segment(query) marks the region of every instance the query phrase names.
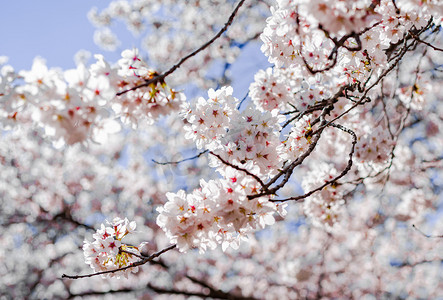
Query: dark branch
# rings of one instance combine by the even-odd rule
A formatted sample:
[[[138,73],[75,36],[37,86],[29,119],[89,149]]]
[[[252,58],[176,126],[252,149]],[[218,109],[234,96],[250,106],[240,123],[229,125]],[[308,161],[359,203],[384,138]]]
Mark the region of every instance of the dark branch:
[[[139,261],[133,263],[125,267],[119,268],[112,270],[105,271],[84,275],[69,275],[63,274],[61,278],[64,279],[77,279],[91,277],[99,275],[102,275],[114,273],[143,265],[149,262],[158,257],[162,254],[172,249],[176,248],[176,245],[172,245],[151,255]]]
[[[221,157],[220,155],[216,154],[211,151],[210,154],[218,158],[222,163],[235,169],[246,173],[247,175],[251,176],[260,183],[260,184],[263,188],[265,185],[261,179],[256,175],[252,173],[245,169],[233,164],[228,162]]]
[[[284,199],[269,200],[275,202],[283,202],[291,200],[297,201],[308,197],[316,192],[321,190],[325,187],[332,184],[337,183],[337,179],[338,180],[347,174],[350,170],[352,166],[352,161],[353,155],[357,141],[357,137],[355,133],[350,129],[338,124],[332,124],[330,125],[341,130],[351,135],[353,140],[352,141],[352,145],[351,150],[349,154],[349,158],[348,163],[346,167],[339,175],[332,179],[328,181],[327,181],[321,186],[303,195],[298,196]]]
[[[63,211],[53,217],[53,220],[56,221],[57,219],[61,219],[68,222],[81,227],[84,227],[89,230],[95,230],[95,228],[89,225],[81,223],[73,218],[69,208],[67,206]]]
[[[168,289],[160,287],[155,286],[150,283],[148,283],[147,287],[153,291],[159,294],[166,294],[177,295],[190,296],[194,296],[203,298],[207,298],[208,296],[207,294],[199,292],[191,292],[175,289],[174,288]]]
[[[371,89],[378,85],[382,79],[390,73],[408,51],[415,43],[411,43],[407,45],[401,49],[401,50],[394,63],[391,64],[377,79],[374,83],[367,88],[365,90],[360,98],[360,100],[355,103],[355,104],[345,111],[338,116],[329,121],[319,128],[318,127],[317,131],[322,129],[327,126],[328,126],[348,113],[356,107],[366,102],[367,100],[367,95]]]

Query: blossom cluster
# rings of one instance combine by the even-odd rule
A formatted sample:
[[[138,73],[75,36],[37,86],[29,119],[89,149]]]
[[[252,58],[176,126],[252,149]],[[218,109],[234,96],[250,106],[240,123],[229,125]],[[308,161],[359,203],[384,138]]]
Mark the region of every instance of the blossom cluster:
[[[310,106],[329,98],[331,94],[330,88],[334,89],[330,82],[327,82],[328,77],[320,76],[304,76],[304,70],[300,65],[296,65],[289,68],[269,68],[265,70],[261,70],[255,74],[254,81],[249,88],[249,95],[252,100],[258,109],[270,111],[277,109],[281,111],[293,110],[304,111]]]
[[[138,120],[146,120],[148,124],[152,124],[160,115],[166,115],[179,110],[180,106],[186,99],[184,94],[169,87],[163,79],[155,80],[160,75],[149,68],[140,56],[138,49],[126,50],[122,52],[122,58],[118,63],[120,67],[117,72],[120,77],[116,84],[120,92],[133,87],[137,87],[141,85],[146,85],[130,91],[118,96],[111,106],[119,117],[125,122],[137,126]]]
[[[44,129],[44,134],[59,144],[73,144],[91,139],[101,143],[109,133],[114,133],[120,130],[120,125],[116,118],[135,126],[142,120],[150,124],[161,115],[168,114],[178,109],[181,103],[185,98],[183,94],[168,87],[163,80],[154,80],[145,86],[133,91],[126,90],[145,83],[159,75],[147,67],[146,63],[141,59],[137,49],[123,51],[122,56],[117,65],[111,66],[102,55],[96,55],[97,62],[88,67],[81,63],[74,69],[62,72],[57,69],[49,69],[42,58],[36,58],[31,70],[15,73],[11,66],[2,66],[0,80],[2,88],[5,92],[1,95],[3,103],[0,112],[3,128],[7,129],[13,126],[36,126]],[[22,78],[25,85],[18,86],[14,83]],[[119,96],[115,95],[120,92],[126,92]]]
[[[254,228],[275,222],[272,213],[282,209],[277,205],[269,202],[269,196],[259,197],[250,200],[247,196],[259,194],[261,187],[256,178],[266,179],[276,174],[278,165],[283,163],[278,149],[284,149],[279,139],[279,131],[282,118],[277,116],[277,111],[263,112],[251,106],[242,111],[237,110],[238,100],[232,96],[232,87],[224,87],[217,91],[209,90],[209,99],[199,98],[194,108],[187,108],[186,116],[188,124],[185,128],[187,138],[194,140],[198,148],[204,148],[211,151],[211,165],[222,175],[223,179],[200,182],[200,188],[187,195],[183,190],[167,194],[168,202],[158,210],[160,214],[157,220],[158,225],[163,228],[172,241],[177,243],[181,252],[193,247],[199,247],[202,252],[207,248],[214,248],[217,243],[223,244],[223,250],[230,244],[236,245],[240,237]]]
[[[130,222],[127,218],[124,219],[116,218],[111,222],[107,222],[109,226],[101,224],[101,228],[96,231],[93,235],[94,240],[92,243],[85,239],[83,247],[85,262],[96,272],[110,271],[131,265],[133,263],[139,260],[140,254],[140,250],[143,246],[143,243],[138,247],[127,245],[122,243],[122,239],[126,236],[134,232],[136,225],[135,221]],[[136,273],[138,271],[138,267],[133,267],[117,273],[111,273],[103,274],[102,277],[113,276],[119,278],[122,273],[127,279],[130,272]]]
[[[440,0],[369,1],[295,0],[245,1],[227,32],[211,46],[190,59],[168,77],[168,82],[191,82],[199,87],[212,81],[203,76],[215,59],[226,63],[222,81],[227,83],[229,67],[244,45],[259,35],[269,11],[260,14],[261,9],[271,7],[261,47],[274,67],[258,71],[243,102],[236,99],[230,86],[211,91],[188,107],[181,93],[170,89],[159,74],[148,68],[137,49],[123,51],[121,60],[114,66],[99,55],[92,67],[80,62],[75,70],[50,69],[38,58],[32,71],[15,72],[9,65],[0,69],[0,124],[4,130],[0,158],[0,190],[2,241],[0,285],[7,286],[6,297],[48,299],[107,294],[110,290],[125,293],[131,298],[160,298],[162,293],[228,298],[287,299],[407,297],[421,299],[439,299],[443,286],[441,239],[426,236],[441,236],[442,146],[443,111],[440,98],[443,94],[441,20],[443,6]],[[115,0],[102,13],[93,9],[89,18],[100,28],[95,39],[110,50],[118,44],[109,27],[114,19],[124,20],[132,31],[142,33],[145,25],[153,35],[142,42],[149,51],[150,62],[168,67],[210,39],[225,21],[235,1]],[[137,280],[102,282],[91,280],[61,282],[58,275],[61,267],[68,273],[76,273],[84,262],[77,254],[78,237],[84,235],[93,216],[123,214],[134,221],[115,219],[94,232],[93,241],[84,241],[84,258],[94,271],[116,276],[138,271],[131,267],[147,261],[145,253],[171,242],[186,254],[171,252],[146,271],[137,273]],[[124,238],[133,236],[136,220],[150,243],[133,246]],[[115,132],[111,139],[83,147],[84,141],[99,141],[100,132]],[[190,147],[200,149],[199,159],[182,159]],[[139,127],[135,130],[119,130],[120,121]],[[184,108],[184,121],[168,112]],[[56,140],[72,145],[55,149],[50,142]],[[169,115],[158,122],[153,121],[161,114]],[[222,253],[230,247],[237,251]],[[122,273],[115,270],[130,267]],[[239,75],[246,78],[246,69]]]
[[[273,71],[272,67],[258,72],[254,75],[254,82],[250,86],[249,96],[257,107],[262,110],[266,110],[271,111],[275,109],[283,110],[287,108],[287,104],[292,102],[291,93],[291,89],[286,86],[286,77],[279,73],[280,68]]]
[[[185,127],[187,138],[194,140],[198,148],[204,148],[222,157],[225,162],[234,164],[246,169],[258,167],[259,171],[256,175],[260,177],[267,178],[275,174],[277,168],[282,162],[280,155],[281,144],[279,136],[280,124],[285,118],[278,115],[278,109],[271,112],[264,112],[252,105],[240,112],[236,107],[239,103],[238,99],[232,96],[233,87],[224,87],[216,91],[212,90],[208,92],[209,99],[199,98],[195,108],[188,110],[187,119],[189,125]],[[211,166],[219,168],[223,168],[224,163],[213,156]]]
[[[200,252],[216,248],[217,244],[221,244],[224,252],[229,246],[238,250],[240,240],[248,238],[248,234],[257,229],[261,229],[268,225],[274,224],[275,220],[273,214],[278,211],[282,216],[285,214],[284,205],[275,204],[269,201],[270,197],[265,196],[252,199],[248,199],[248,195],[254,195],[258,193],[260,187],[254,179],[232,168],[226,168],[224,175],[224,179],[207,181],[201,180],[200,188],[188,193],[183,190],[173,193],[167,193],[168,202],[162,207],[157,209],[160,214],[157,219],[157,223],[164,231],[172,243],[176,243],[180,251],[184,252],[192,248],[199,248]]]
[[[306,199],[303,208],[305,213],[312,221],[315,226],[323,227],[326,231],[330,231],[336,228],[342,219],[343,221],[344,206],[345,202],[343,197],[346,190],[342,185],[338,186],[333,184],[325,187],[321,191]],[[333,179],[338,173],[334,166],[324,163],[317,166],[306,175],[303,181],[303,187],[306,192],[312,190]]]
[[[331,79],[338,84],[364,82],[374,68],[385,66],[388,60],[388,55],[386,51],[391,45],[396,43],[411,30],[418,30],[426,26],[433,15],[433,19],[437,26],[442,18],[441,12],[443,5],[439,3],[421,3],[421,1],[401,1],[398,14],[392,1],[384,0],[377,4],[373,1],[359,0],[361,1],[313,1],[309,2],[301,1],[279,1],[273,12],[261,37],[263,41],[262,51],[268,56],[269,61],[277,66],[289,68],[307,65],[314,71],[324,70],[321,76]],[[346,39],[341,47],[337,48],[337,39],[352,32],[357,35]],[[307,69],[303,66],[301,77],[312,77]],[[330,80],[321,80],[326,83]]]
[[[312,134],[313,130],[311,126],[310,119],[308,116],[303,116],[301,119],[294,123],[290,131],[284,144],[286,148],[282,154],[282,158],[286,160],[292,161],[298,158],[302,154],[307,151],[310,144],[311,144]]]
[[[367,128],[367,131],[372,130],[359,137],[358,142],[356,149],[356,160],[361,163],[368,162],[375,164],[381,165],[387,162],[390,156],[391,150],[395,143],[393,142],[386,129],[381,126],[376,127],[378,128]]]

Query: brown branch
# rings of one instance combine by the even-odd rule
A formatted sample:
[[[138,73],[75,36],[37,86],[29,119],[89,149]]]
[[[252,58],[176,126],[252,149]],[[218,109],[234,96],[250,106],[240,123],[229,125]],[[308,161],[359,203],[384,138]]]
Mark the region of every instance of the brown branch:
[[[314,75],[314,74],[327,71],[331,69],[336,65],[337,61],[338,51],[341,47],[353,52],[362,50],[362,44],[359,36],[382,23],[379,21],[370,26],[365,28],[359,32],[352,32],[341,37],[339,40],[335,37],[331,37],[329,32],[320,24],[319,29],[323,31],[326,37],[334,43],[334,46],[329,55],[328,60],[333,62],[322,69],[313,69],[308,63],[303,55],[302,51],[303,47],[303,41],[301,41],[299,47],[300,55],[303,61],[305,66],[310,73]],[[358,45],[354,47],[350,47],[344,44],[351,38],[354,38],[357,44]],[[297,25],[297,33],[300,37],[299,27],[300,25],[298,14],[297,15],[296,21]]]
[[[126,253],[132,255],[141,259],[144,259],[145,257],[141,255],[139,255],[130,251],[128,251],[121,248],[123,247],[120,247],[119,252],[122,253]]]
[[[231,14],[228,20],[225,24],[215,36],[210,40],[191,53],[181,59],[178,63],[174,65],[168,70],[162,74],[155,77],[149,80],[142,84],[135,86],[131,88],[117,93],[116,95],[119,96],[131,91],[154,84],[164,81],[165,78],[172,73],[177,69],[186,61],[190,58],[194,56],[209,46],[221,36],[228,28],[232,23],[236,14],[242,5],[244,4],[245,0],[241,0],[237,5]]]
[[[326,107],[330,107],[329,111],[333,109],[332,105],[336,103],[340,97],[345,96],[346,96],[346,92],[349,90],[355,90],[355,86],[350,84],[346,84],[348,85],[341,86],[335,94],[330,98],[321,101],[313,105],[308,105],[308,106],[305,111],[300,112],[296,115],[287,121],[282,125],[282,129],[284,128],[292,122],[300,119],[306,114],[325,109]],[[292,111],[291,113],[295,113],[298,111]],[[345,98],[349,99],[349,97]],[[285,113],[285,114],[289,114],[289,113]]]
[[[441,168],[442,163],[443,159],[443,157],[440,156],[440,157],[435,158],[431,160],[425,160],[421,161],[422,167],[421,165],[420,170],[424,171],[424,170],[432,168]]]
[[[396,4],[396,1],[395,0],[391,0],[392,3],[395,9],[396,14],[400,14],[400,11]]]
[[[349,172],[352,166],[352,161],[356,143],[357,143],[357,137],[354,131],[343,126],[338,124],[331,124],[331,126],[335,127],[351,135],[353,140],[351,150],[349,154],[349,159],[346,167],[339,175],[332,179],[328,181],[327,181],[321,186],[312,190],[307,193],[303,195],[288,198],[284,199],[280,199],[270,200],[272,202],[283,202],[291,200],[295,201],[300,200],[306,198],[327,186],[335,183]]]
[[[216,298],[221,299],[228,299],[249,300],[253,300],[256,298],[250,297],[246,297],[235,295],[233,295],[229,292],[223,292],[222,290],[214,288],[213,286],[202,280],[201,280],[189,275],[186,275],[186,279],[187,278],[193,282],[205,288],[209,289],[209,293],[206,297]]]
[[[392,132],[391,127],[390,119],[388,116],[387,108],[383,95],[384,84],[384,80],[382,80],[381,83],[380,87],[381,91],[381,97],[380,101],[382,104],[383,111],[384,115],[383,116],[385,120],[387,128],[392,140],[394,139],[394,136]],[[392,96],[391,99],[392,101]]]
[[[443,156],[440,156],[433,159],[429,160],[423,160],[422,163],[437,163],[443,160]]]
[[[141,260],[124,267],[111,270],[104,271],[85,275],[69,275],[63,274],[61,278],[64,279],[77,279],[91,277],[99,275],[109,274],[114,273],[143,265],[149,262],[158,257],[162,254],[172,249],[176,248],[176,245],[172,245],[155,253]]]

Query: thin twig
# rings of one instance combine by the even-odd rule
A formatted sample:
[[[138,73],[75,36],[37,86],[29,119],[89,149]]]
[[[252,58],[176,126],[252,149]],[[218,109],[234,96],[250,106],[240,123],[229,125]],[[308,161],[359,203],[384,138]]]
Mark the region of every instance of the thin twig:
[[[385,120],[386,126],[390,135],[392,140],[394,139],[394,136],[391,129],[390,119],[388,115],[387,107],[383,96],[384,82],[384,80],[382,80],[380,85],[381,91],[381,100],[383,111],[384,112],[383,116]],[[392,101],[392,96],[391,99]]]
[[[443,261],[443,259],[437,259],[433,260],[425,260],[419,261],[412,263],[408,262],[404,262],[398,265],[396,265],[394,266],[400,268],[407,267],[414,267],[422,264],[429,263],[439,262],[442,263]]]
[[[206,151],[201,152],[197,155],[192,157],[183,159],[178,161],[164,162],[159,162],[153,159],[151,160],[155,163],[161,165],[178,164],[187,161],[192,160],[198,158],[204,154],[208,152],[208,150],[204,150]]]
[[[137,257],[141,259],[143,259],[146,258],[141,255],[139,255],[135,253],[125,250],[120,248],[119,251],[119,252],[124,253],[126,253]]]
[[[246,94],[239,103],[237,108],[238,110],[242,107],[241,106],[243,103],[247,98],[249,94],[249,89]]]
[[[246,173],[247,175],[251,176],[260,183],[260,184],[263,188],[265,185],[263,181],[256,175],[252,173],[245,169],[224,160],[220,155],[216,154],[211,151],[210,154],[218,158],[222,163],[235,169]]]
[[[421,234],[427,238],[443,238],[443,235],[430,235],[426,234],[418,228],[414,225],[416,224],[413,224],[412,227]]]
[[[168,289],[168,288],[159,287],[155,286],[150,283],[148,283],[147,288],[148,288],[158,294],[162,294],[177,295],[187,296],[191,297],[191,296],[203,298],[207,298],[208,296],[207,294],[200,292],[196,292],[186,291],[180,290],[173,288]]]
[[[149,262],[158,257],[162,254],[172,249],[176,248],[176,245],[172,245],[151,255],[141,260],[124,267],[111,270],[104,271],[85,275],[69,275],[63,274],[61,278],[64,279],[77,279],[91,277],[99,275],[109,274],[114,273],[143,265]]]
[[[422,40],[416,35],[413,32],[409,31],[410,35],[417,41],[426,45],[437,51],[439,51],[443,52],[443,49],[441,48],[439,48],[429,43]]]
[[[78,297],[96,296],[100,296],[103,297],[106,295],[108,295],[120,293],[129,293],[137,291],[138,289],[127,288],[124,288],[116,290],[96,291],[89,291],[77,294],[75,294],[69,293],[69,296],[66,298],[64,299],[72,299]]]

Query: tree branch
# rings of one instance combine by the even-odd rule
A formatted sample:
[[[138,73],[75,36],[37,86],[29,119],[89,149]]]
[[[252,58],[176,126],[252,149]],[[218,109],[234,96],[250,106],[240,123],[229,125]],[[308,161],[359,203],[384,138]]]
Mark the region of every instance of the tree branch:
[[[69,275],[63,274],[61,278],[64,279],[77,279],[91,277],[99,275],[102,275],[114,273],[143,265],[149,262],[158,257],[162,254],[172,249],[176,248],[176,245],[172,245],[151,255],[141,260],[124,267],[111,270],[104,271],[85,275]]]

